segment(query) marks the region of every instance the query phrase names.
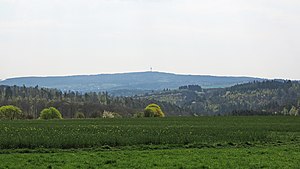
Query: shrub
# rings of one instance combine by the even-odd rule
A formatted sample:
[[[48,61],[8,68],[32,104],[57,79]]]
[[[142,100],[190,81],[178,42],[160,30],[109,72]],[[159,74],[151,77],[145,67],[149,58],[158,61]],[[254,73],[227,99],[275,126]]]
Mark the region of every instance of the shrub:
[[[0,107],[0,119],[12,119],[10,120],[17,119],[22,119],[23,115],[21,109],[15,106],[11,105],[6,105],[8,106],[4,106]]]
[[[156,104],[151,104],[147,106],[144,110],[144,116],[147,117],[165,117],[165,115],[161,109],[160,106],[159,106]]]
[[[123,117],[119,114],[114,112],[104,111],[102,117],[105,118],[120,118]]]
[[[75,114],[75,118],[80,119],[85,118],[85,114],[81,112],[76,112]]]
[[[140,118],[145,117],[144,112],[137,112],[139,113],[135,113],[133,116],[133,117],[138,118]]]
[[[48,108],[47,108],[41,111],[40,115],[40,119],[63,119],[61,113],[56,108],[52,107]]]

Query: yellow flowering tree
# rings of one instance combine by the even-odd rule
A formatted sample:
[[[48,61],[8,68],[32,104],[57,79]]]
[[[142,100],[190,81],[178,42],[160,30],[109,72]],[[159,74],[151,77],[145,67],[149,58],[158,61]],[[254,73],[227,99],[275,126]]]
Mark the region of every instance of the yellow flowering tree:
[[[56,108],[52,107],[48,108],[47,108],[41,111],[40,115],[40,119],[63,119],[61,113]]]
[[[161,110],[160,106],[159,106],[156,104],[151,104],[147,106],[144,110],[144,116],[147,117],[165,117],[165,115],[163,111]]]
[[[11,105],[6,105],[8,106],[4,106],[0,107],[0,119],[12,119],[10,120],[17,119],[22,119],[23,115],[21,109],[15,106]]]

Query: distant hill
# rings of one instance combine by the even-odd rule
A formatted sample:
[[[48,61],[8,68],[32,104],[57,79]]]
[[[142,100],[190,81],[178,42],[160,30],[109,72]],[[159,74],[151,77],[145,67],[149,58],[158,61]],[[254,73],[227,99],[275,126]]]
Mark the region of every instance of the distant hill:
[[[55,77],[24,77],[7,79],[0,82],[1,85],[34,86],[44,87],[51,88],[56,88],[65,91],[69,90],[74,91],[86,92],[95,91],[95,92],[102,91],[107,91],[114,95],[129,95],[142,94],[154,90],[172,89],[176,89],[180,86],[194,84],[200,85],[204,88],[221,88],[254,81],[260,81],[263,79],[248,77],[231,77],[213,76],[191,75],[182,75],[169,73],[157,72],[137,72],[135,73],[126,73],[110,74],[88,75],[69,76]]]

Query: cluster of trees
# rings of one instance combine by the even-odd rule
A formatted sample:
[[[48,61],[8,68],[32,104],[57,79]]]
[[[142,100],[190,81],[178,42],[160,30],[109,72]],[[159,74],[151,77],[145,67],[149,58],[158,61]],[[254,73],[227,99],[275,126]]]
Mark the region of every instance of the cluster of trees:
[[[185,85],[187,86],[183,86],[179,87],[179,90],[189,90],[193,91],[202,92],[203,90],[201,86],[197,85]]]
[[[27,117],[25,116],[20,108],[12,105],[7,105],[5,106],[1,106],[0,109],[0,119],[8,119],[12,120],[17,119],[23,119]],[[48,108],[45,108],[45,109],[41,111],[39,119],[62,119],[62,115],[61,114],[56,108],[52,107]]]
[[[24,119],[25,117],[21,109],[15,106],[11,105],[6,105],[8,106],[4,106],[0,107],[0,119],[8,119],[12,120],[17,119]],[[157,104],[149,104],[144,110],[141,115],[134,117],[165,117],[165,115],[161,109]],[[53,107],[49,107],[51,108],[46,108],[42,110],[40,114],[39,119],[49,120],[50,119],[63,119],[62,115],[61,115],[60,111]],[[114,112],[104,111],[102,117],[103,118],[120,118],[123,117],[119,114]],[[75,118],[85,118],[84,114],[80,112],[76,112]]]
[[[186,115],[276,115],[299,115],[300,105],[300,83],[296,81],[272,80],[266,80],[268,81],[257,82],[257,81],[249,83],[237,85],[226,88],[203,89],[203,92],[199,92],[191,90],[185,90],[189,88],[186,86],[180,87],[178,90],[156,93],[146,96],[155,100],[168,101],[179,106],[186,111]]]
[[[4,86],[0,86],[0,106],[11,105],[17,106],[22,110],[23,118],[30,119],[34,119],[39,118],[41,111],[46,108],[50,107],[54,107],[58,109],[61,113],[64,118],[78,118],[76,117],[84,118],[82,117],[89,118],[102,117],[105,111],[118,113],[121,117],[128,117],[132,116],[137,113],[142,112],[146,106],[154,102],[160,105],[165,112],[172,114],[179,114],[185,110],[176,105],[172,104],[168,102],[158,101],[151,99],[144,99],[129,97],[115,97],[111,96],[106,92],[98,92],[82,93],[71,91],[65,92],[55,89],[39,88],[38,86],[34,87]]]
[[[165,117],[165,115],[161,108],[156,104],[152,104],[154,103],[150,104],[145,108],[143,112],[138,113],[133,117]],[[45,108],[40,114],[40,119],[47,119],[45,120],[52,119],[63,119],[61,113],[56,108],[52,107],[48,108]],[[102,115],[102,118],[121,118],[122,116],[116,112],[104,111]],[[78,112],[75,114],[75,118],[85,118],[85,116],[82,112]],[[17,111],[20,112],[21,115],[21,111],[18,107],[12,106],[2,106],[5,107],[11,107],[12,111],[19,110]],[[4,110],[7,111],[8,109]],[[1,107],[0,109],[1,111]]]
[[[229,114],[234,111],[249,111],[253,114],[262,115],[271,115],[275,114],[280,115],[297,115],[296,111],[298,111],[300,104],[300,83],[298,82],[287,81],[277,80],[271,80],[273,81],[268,81],[248,83],[247,84],[237,85],[227,89],[226,91],[222,91],[221,93],[215,92],[221,96],[221,100],[214,100],[219,106],[219,112],[223,111],[223,113],[227,112]],[[286,113],[285,109],[287,111],[292,113]],[[211,97],[215,97],[213,94]],[[227,105],[223,104],[227,102]]]

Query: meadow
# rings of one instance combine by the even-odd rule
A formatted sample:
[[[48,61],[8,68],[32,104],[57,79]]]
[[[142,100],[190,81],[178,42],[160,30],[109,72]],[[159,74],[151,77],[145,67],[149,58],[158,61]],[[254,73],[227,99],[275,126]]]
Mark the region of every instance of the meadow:
[[[300,118],[288,116],[254,116],[248,117],[228,116],[226,117],[178,117],[156,118],[134,118],[112,119],[87,119],[77,120],[73,119],[59,120],[24,120],[0,121],[0,168],[34,168],[38,166],[46,168],[123,168],[128,165],[132,168],[221,168],[227,167],[258,168],[298,168],[300,159]]]

